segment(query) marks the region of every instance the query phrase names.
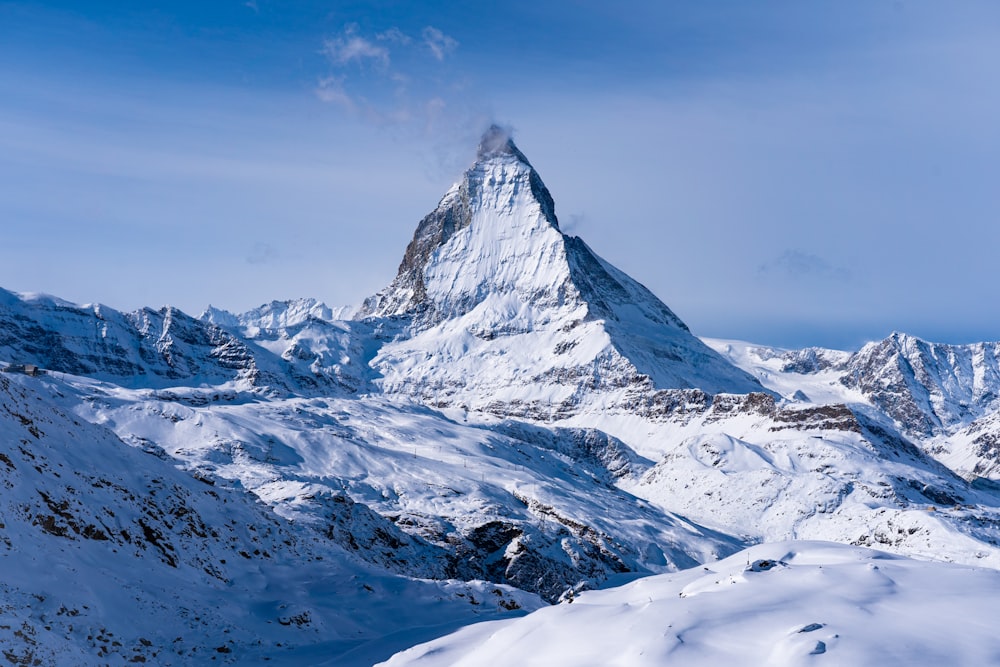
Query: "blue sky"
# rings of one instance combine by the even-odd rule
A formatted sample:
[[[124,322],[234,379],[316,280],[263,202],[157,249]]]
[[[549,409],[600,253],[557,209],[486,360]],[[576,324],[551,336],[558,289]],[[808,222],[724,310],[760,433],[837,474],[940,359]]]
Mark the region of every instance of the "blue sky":
[[[390,281],[416,224],[471,161],[478,133],[492,120],[508,125],[554,195],[561,226],[652,289],[700,334],[778,344],[853,347],[897,329],[946,343],[1000,338],[993,273],[1000,237],[1000,5],[994,2],[820,1],[510,2],[297,2],[218,0],[206,2],[0,2],[0,243],[0,286],[129,309],[171,304],[197,315],[208,303],[239,312],[273,299],[313,296],[333,304],[356,302]]]

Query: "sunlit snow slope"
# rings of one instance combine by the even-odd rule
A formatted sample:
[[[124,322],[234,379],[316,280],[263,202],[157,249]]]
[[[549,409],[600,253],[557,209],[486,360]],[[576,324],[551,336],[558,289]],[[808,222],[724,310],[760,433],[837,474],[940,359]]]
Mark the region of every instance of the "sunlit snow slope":
[[[1000,612],[1000,571],[902,559],[871,550],[814,542],[792,542],[756,546],[717,563],[676,574],[653,576],[616,589],[581,594],[574,601],[538,611],[517,620],[478,624],[394,656],[385,667],[533,667],[659,667],[663,665],[767,667],[797,667],[803,665],[849,665],[853,667],[911,667],[915,665],[965,667],[981,667],[1000,663],[1000,640],[993,621]]]

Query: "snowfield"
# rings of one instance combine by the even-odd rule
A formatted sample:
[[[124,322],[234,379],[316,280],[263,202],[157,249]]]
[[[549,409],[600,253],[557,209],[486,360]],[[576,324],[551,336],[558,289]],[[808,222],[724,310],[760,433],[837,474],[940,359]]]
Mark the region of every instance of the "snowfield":
[[[854,667],[904,667],[940,665],[975,667],[1000,664],[1000,639],[994,622],[1000,612],[1000,571],[905,559],[871,550],[824,542],[785,542],[755,546],[718,562],[673,574],[651,576],[619,588],[585,592],[574,599],[515,620],[481,623],[403,652],[382,664],[388,667],[528,667],[656,667],[675,664],[690,667],[726,665],[784,667],[807,665],[850,665]]]

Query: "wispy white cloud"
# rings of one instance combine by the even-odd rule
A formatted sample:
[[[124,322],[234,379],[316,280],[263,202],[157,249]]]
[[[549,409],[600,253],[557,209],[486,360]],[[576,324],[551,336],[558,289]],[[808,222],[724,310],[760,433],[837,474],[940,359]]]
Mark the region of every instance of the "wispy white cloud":
[[[438,61],[443,61],[445,57],[457,48],[458,44],[457,40],[445,34],[440,30],[431,26],[426,26],[422,32],[424,43]]]
[[[451,77],[441,64],[458,46],[458,41],[431,26],[425,27],[417,39],[395,27],[373,34],[364,35],[354,23],[345,27],[340,35],[324,40],[323,51],[330,65],[330,72],[318,79],[314,92],[320,100],[337,106],[364,122],[376,125],[412,125],[414,129],[428,134],[445,125],[443,119],[456,107],[448,102],[462,86],[451,82]]]
[[[404,33],[398,27],[392,27],[385,31],[376,35],[376,39],[380,41],[386,41],[393,43],[404,45],[408,45],[412,42],[412,38]]]
[[[423,110],[425,118],[425,132],[430,135],[437,127],[446,112],[448,106],[445,100],[440,97],[435,96],[426,102]]]
[[[357,107],[355,100],[344,90],[342,77],[328,76],[320,79],[315,90],[316,95],[321,101],[338,105],[348,111],[355,111]]]
[[[342,66],[353,63],[362,64],[367,62],[375,64],[386,69],[390,63],[390,53],[388,49],[372,41],[361,36],[357,32],[357,25],[348,25],[341,36],[328,39],[324,42],[323,52],[333,64]]]
[[[568,235],[577,235],[581,229],[586,227],[588,219],[585,214],[577,213],[571,213],[569,214],[560,216],[559,225],[562,232]]]

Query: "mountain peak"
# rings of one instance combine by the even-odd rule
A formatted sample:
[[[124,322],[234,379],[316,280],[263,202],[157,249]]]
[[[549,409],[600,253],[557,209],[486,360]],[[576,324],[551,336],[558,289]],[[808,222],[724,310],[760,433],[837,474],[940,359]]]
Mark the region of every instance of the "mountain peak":
[[[477,162],[503,156],[511,156],[524,163],[530,165],[526,157],[517,147],[512,139],[510,130],[494,123],[482,135],[477,151]]]
[[[538,174],[512,140],[508,130],[494,123],[481,136],[476,161],[442,198],[437,207],[419,223],[413,238],[407,247],[396,278],[386,289],[367,299],[358,313],[359,317],[413,314],[423,314],[428,321],[436,321],[470,310],[488,294],[516,291],[537,294],[557,291],[560,283],[548,284],[551,274],[541,271],[540,258],[560,256],[562,240],[552,198]]]
[[[486,129],[478,148],[479,159],[445,195],[436,208],[419,223],[391,285],[366,300],[357,315],[361,318],[408,316],[414,334],[424,341],[411,348],[405,337],[383,350],[375,363],[383,365],[385,387],[393,387],[400,376],[402,385],[427,386],[425,382],[443,382],[451,388],[464,387],[478,400],[523,379],[527,366],[538,378],[590,378],[591,384],[623,387],[643,376],[656,388],[696,388],[713,393],[762,391],[761,385],[700,342],[665,304],[640,284],[596,255],[581,239],[560,232],[551,195],[537,173],[511,139],[509,131],[495,124]],[[437,369],[449,374],[456,364],[435,362],[435,355],[454,360],[456,349],[469,368],[458,379],[436,377]],[[416,375],[398,374],[393,355],[402,355]],[[491,385],[481,368],[473,368],[478,360],[488,359],[495,382]],[[521,354],[538,346],[541,359],[524,360]],[[563,390],[577,381],[551,380]]]

